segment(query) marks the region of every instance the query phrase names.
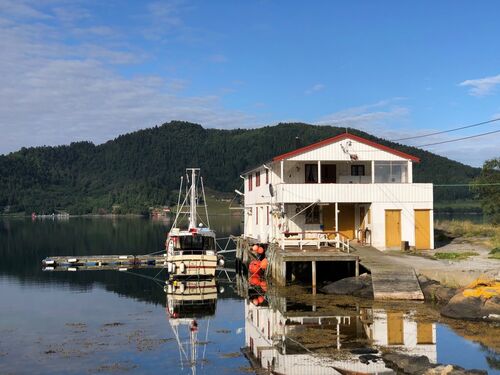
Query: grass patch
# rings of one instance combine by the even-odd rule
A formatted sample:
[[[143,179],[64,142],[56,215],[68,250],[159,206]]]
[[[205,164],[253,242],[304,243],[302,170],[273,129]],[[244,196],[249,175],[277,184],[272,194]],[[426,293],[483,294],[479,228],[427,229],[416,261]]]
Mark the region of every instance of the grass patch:
[[[488,246],[492,248],[500,248],[500,226],[491,224],[477,224],[467,220],[462,221],[456,220],[437,220],[435,223],[435,228],[444,234],[454,238],[459,237],[469,238],[476,237],[485,238]]]
[[[473,256],[480,255],[476,252],[469,251],[465,252],[459,252],[461,253],[453,252],[438,252],[433,255],[436,259],[457,260],[464,260],[470,257],[471,256]]]
[[[489,252],[489,258],[494,259],[499,259],[500,261],[500,247],[497,247],[493,249]]]

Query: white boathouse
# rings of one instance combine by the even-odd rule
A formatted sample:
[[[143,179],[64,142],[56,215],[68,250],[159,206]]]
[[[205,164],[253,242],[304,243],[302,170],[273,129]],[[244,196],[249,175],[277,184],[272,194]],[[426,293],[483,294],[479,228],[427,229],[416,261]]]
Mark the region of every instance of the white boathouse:
[[[352,134],[346,133],[277,156],[264,164],[243,173],[244,183],[244,237],[262,243],[278,243],[283,250],[286,246],[335,245],[339,248],[352,240],[384,250],[407,245],[416,249],[430,249],[434,248],[433,223],[433,185],[429,183],[413,183],[413,163],[419,163],[419,158]]]

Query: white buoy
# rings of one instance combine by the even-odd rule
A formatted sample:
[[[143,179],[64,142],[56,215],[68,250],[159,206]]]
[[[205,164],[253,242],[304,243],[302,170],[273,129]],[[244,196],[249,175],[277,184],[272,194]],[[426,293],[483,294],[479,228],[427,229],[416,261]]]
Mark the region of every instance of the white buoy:
[[[180,285],[180,292],[183,293],[184,293],[185,289],[185,285],[186,284],[182,283]]]
[[[220,258],[218,264],[219,262],[219,266],[223,267],[225,263],[225,262],[224,258]]]
[[[186,271],[186,266],[184,262],[181,262],[179,266],[179,272],[184,274]]]
[[[55,261],[53,260],[48,260],[44,261],[44,264],[47,265],[54,265],[55,263]]]
[[[66,261],[68,261],[68,263],[75,263],[79,260],[76,258],[70,258]]]
[[[128,259],[128,256],[127,256],[121,255],[123,256],[119,256],[119,259]]]
[[[168,273],[172,273],[172,264],[173,263],[169,262],[167,264],[167,269]]]
[[[167,287],[167,291],[170,295],[171,294],[173,293],[173,289],[174,289],[172,284],[168,284]]]
[[[77,271],[77,268],[75,267],[68,267],[67,271],[69,271],[73,272]]]
[[[126,271],[129,269],[125,268],[120,268],[117,270],[122,271]]]
[[[54,269],[54,267],[46,267],[42,269],[45,271],[53,271]]]

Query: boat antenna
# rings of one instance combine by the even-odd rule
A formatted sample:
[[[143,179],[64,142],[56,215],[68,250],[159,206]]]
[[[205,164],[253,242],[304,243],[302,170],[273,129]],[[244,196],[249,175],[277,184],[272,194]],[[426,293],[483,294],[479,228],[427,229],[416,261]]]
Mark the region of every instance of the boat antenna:
[[[208,228],[210,228],[210,224],[209,220],[207,204],[205,192],[203,180],[204,179],[200,176],[201,185],[202,191],[203,199],[205,210],[207,225]]]
[[[188,171],[190,170],[191,172],[191,178],[190,199],[190,208],[189,227],[190,229],[195,228],[197,227],[196,206],[197,202],[196,189],[196,168],[189,168]]]
[[[181,176],[180,181],[180,185],[178,198],[177,205],[177,210],[173,225],[173,228],[177,228],[176,227],[177,220],[179,216],[179,212],[181,211],[180,202],[182,192],[183,184],[183,176]]]

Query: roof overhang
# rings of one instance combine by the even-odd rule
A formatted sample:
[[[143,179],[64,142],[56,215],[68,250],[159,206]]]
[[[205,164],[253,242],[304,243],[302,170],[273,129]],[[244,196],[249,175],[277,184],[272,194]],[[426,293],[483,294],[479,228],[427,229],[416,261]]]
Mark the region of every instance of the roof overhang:
[[[395,149],[380,144],[355,135],[347,133],[344,133],[337,136],[326,139],[297,149],[274,157],[272,161],[279,161],[287,159],[304,153],[315,149],[321,147],[346,139],[351,139],[370,146],[395,155],[414,162],[420,162],[419,158]],[[254,169],[247,171],[247,173],[255,169]]]

